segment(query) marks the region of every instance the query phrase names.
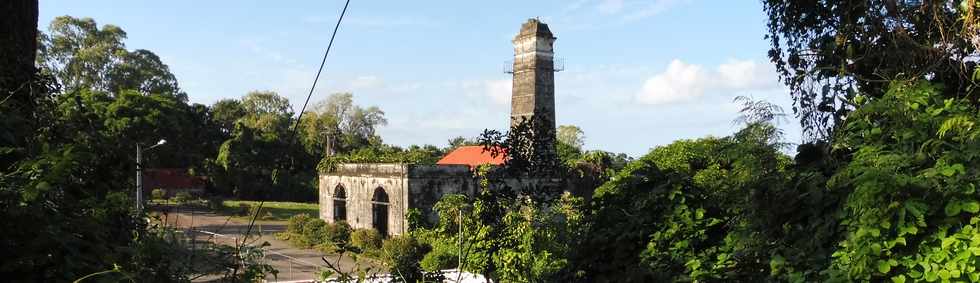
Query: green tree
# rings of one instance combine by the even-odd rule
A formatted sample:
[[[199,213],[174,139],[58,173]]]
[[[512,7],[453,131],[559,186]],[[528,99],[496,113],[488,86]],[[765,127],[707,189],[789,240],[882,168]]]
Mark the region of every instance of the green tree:
[[[233,99],[221,99],[213,104],[210,108],[211,115],[222,133],[226,135],[230,135],[234,129],[236,122],[240,119],[245,116],[245,110],[239,100]]]
[[[563,143],[565,144],[581,150],[584,145],[584,133],[579,127],[572,125],[562,125],[557,128],[557,139],[559,143]]]
[[[852,102],[859,106],[839,133],[835,149],[853,153],[851,161],[838,171],[828,184],[831,189],[847,191],[849,195],[844,204],[841,227],[847,232],[833,256],[833,263],[829,271],[830,278],[853,281],[869,280],[916,281],[974,281],[978,279],[980,263],[974,253],[980,250],[976,225],[980,222],[980,201],[975,186],[978,175],[980,145],[976,138],[980,133],[977,126],[980,119],[970,98],[949,99],[938,85],[923,81],[893,83],[888,92],[876,99],[858,95]]]
[[[374,105],[366,108],[353,104],[353,95],[349,93],[335,93],[325,100],[315,104],[312,110],[320,115],[330,117],[323,120],[335,124],[326,126],[327,129],[336,129],[330,137],[334,152],[346,152],[375,143],[380,144],[380,138],[375,135],[376,128],[387,124],[383,111]]]
[[[446,149],[447,152],[451,151],[457,148],[464,146],[470,146],[479,145],[478,141],[474,139],[469,139],[462,136],[458,136],[447,141],[448,145]]]
[[[584,273],[586,281],[658,281],[713,280],[723,279],[745,281],[759,281],[768,275],[758,271],[767,269],[759,264],[769,261],[764,249],[755,249],[759,244],[751,236],[750,208],[755,204],[753,196],[772,188],[779,188],[789,180],[785,171],[790,160],[771,145],[774,131],[767,124],[753,124],[730,137],[678,141],[666,146],[656,148],[647,155],[629,164],[617,175],[597,189],[593,198],[593,210],[588,229],[572,258],[578,272]]]
[[[882,97],[887,91],[889,82],[893,80],[922,79],[945,85],[942,94],[947,97],[973,96],[977,90],[976,82],[970,80],[978,66],[973,58],[978,55],[976,1],[971,0],[955,1],[929,0],[918,1],[866,0],[858,1],[838,0],[805,1],[791,0],[766,0],[762,2],[769,19],[767,38],[771,40],[770,57],[795,101],[794,107],[811,139],[830,138],[834,125],[839,125],[852,107],[848,102],[859,94],[874,99]]]
[[[119,26],[105,25],[100,28],[93,19],[62,16],[54,19],[49,28],[49,34],[40,36],[39,61],[49,73],[55,76],[66,91],[86,89],[115,93],[125,90],[134,90],[146,94],[160,94],[177,96],[182,102],[187,100],[186,94],[181,92],[175,77],[157,55],[147,50],[126,51],[124,41],[127,35]]]

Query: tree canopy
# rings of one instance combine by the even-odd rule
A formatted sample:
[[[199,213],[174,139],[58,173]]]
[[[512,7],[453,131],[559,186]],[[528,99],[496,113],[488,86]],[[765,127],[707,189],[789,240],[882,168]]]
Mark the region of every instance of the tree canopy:
[[[848,112],[854,108],[851,99],[860,94],[872,99],[881,97],[887,92],[889,83],[894,80],[926,80],[943,85],[942,94],[947,97],[975,96],[978,85],[973,78],[977,69],[976,56],[980,55],[980,48],[977,27],[976,0],[951,1],[935,0],[911,1],[881,0],[853,1],[839,0],[804,1],[796,0],[763,0],[763,5],[769,19],[767,38],[771,40],[770,57],[795,102],[794,109],[811,139],[830,138],[834,125],[840,125]]]

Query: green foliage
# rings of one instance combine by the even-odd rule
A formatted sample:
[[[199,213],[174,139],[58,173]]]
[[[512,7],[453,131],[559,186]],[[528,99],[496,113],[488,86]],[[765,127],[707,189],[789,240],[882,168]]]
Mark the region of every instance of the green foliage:
[[[276,236],[282,239],[290,241],[293,244],[304,248],[315,247],[333,251],[345,248],[351,244],[352,233],[352,229],[346,222],[328,223],[318,218],[311,217],[307,214],[298,214],[288,218],[285,233]]]
[[[383,238],[377,230],[371,229],[355,229],[350,236],[351,242],[350,240],[351,246],[357,249],[357,251],[364,253],[371,254],[381,249],[382,242]]]
[[[427,272],[436,272],[442,270],[456,268],[459,264],[459,259],[458,248],[452,246],[442,245],[437,246],[433,246],[432,250],[424,256],[420,262],[421,268]]]
[[[577,149],[581,149],[584,145],[584,139],[585,141],[584,133],[579,127],[572,125],[562,125],[557,128],[556,132],[556,136],[557,142],[562,143]]]
[[[795,102],[794,107],[806,131],[813,140],[832,138],[835,127],[842,125],[849,112],[854,106],[848,103],[859,94],[871,100],[883,97],[889,89],[888,81],[927,80],[946,86],[937,93],[947,99],[976,95],[978,82],[969,79],[978,67],[974,58],[980,53],[976,14],[969,4],[955,5],[956,1],[934,0],[910,1],[863,1],[841,0],[802,1],[794,0],[764,0],[762,5],[769,19],[767,37],[771,42],[769,57],[775,64],[782,81],[787,85]]]
[[[396,160],[387,156],[399,155],[400,160],[417,162],[434,163],[442,153],[433,147],[402,149],[381,144],[380,138],[375,135],[375,127],[385,124],[384,112],[376,107],[363,108],[352,103],[352,95],[348,93],[331,95],[327,100],[318,103],[298,121],[293,117],[288,99],[270,91],[252,91],[239,100],[222,100],[212,106],[216,127],[225,139],[218,149],[216,157],[208,162],[209,174],[214,176],[215,183],[224,193],[242,199],[315,200],[316,169],[338,162],[372,160]],[[297,130],[295,140],[292,132],[293,126]]]
[[[752,208],[759,204],[756,198],[769,190],[778,189],[789,180],[785,171],[790,160],[772,146],[775,132],[767,124],[752,124],[732,137],[680,141],[655,149],[647,155],[629,164],[616,176],[596,190],[593,205],[595,209],[581,246],[573,257],[577,271],[596,281],[667,281],[735,279],[746,281],[760,281],[768,275],[758,271],[769,269],[759,264],[768,260],[766,241],[756,236]]]
[[[272,217],[264,220],[278,220],[287,221],[293,217],[300,214],[315,215],[319,215],[319,205],[314,203],[280,202],[268,201],[264,201],[262,207],[262,212]],[[241,217],[246,217],[251,215],[258,206],[259,201],[226,200],[221,202],[220,198],[214,203],[218,204],[214,210],[223,213]]]
[[[976,138],[980,133],[973,125],[980,119],[970,99],[945,98],[935,84],[920,82],[895,82],[881,99],[869,100],[857,97],[855,102],[862,104],[849,118],[849,123],[841,130],[836,150],[853,152],[852,160],[835,175],[828,185],[834,189],[851,191],[844,206],[842,228],[846,229],[846,236],[833,256],[831,277],[849,280],[904,280],[917,281],[976,280],[980,246],[975,228],[980,219],[980,199],[976,190],[977,171],[970,168],[980,167],[980,144]]]
[[[191,242],[183,233],[147,224],[147,214],[132,210],[134,201],[127,196],[132,193],[135,144],[155,142],[163,136],[172,142],[147,154],[145,166],[188,167],[209,155],[210,137],[206,120],[206,107],[187,104],[185,95],[179,91],[173,76],[156,56],[147,50],[127,51],[122,44],[125,34],[120,28],[108,25],[98,29],[92,19],[78,19],[65,16],[52,21],[49,35],[39,34],[41,71],[36,72],[33,65],[0,67],[0,92],[9,94],[0,105],[0,118],[4,130],[0,137],[0,215],[4,220],[0,226],[4,233],[0,246],[6,258],[0,268],[7,282],[66,282],[80,279],[108,281],[182,282],[208,275],[226,281],[251,281],[276,272],[270,266],[259,263],[263,247],[240,248]],[[10,45],[4,41],[4,52],[19,48],[14,54],[23,54],[24,61],[33,62],[36,45]],[[4,33],[35,34],[37,14],[30,25],[3,27]],[[19,72],[10,80],[9,68]],[[15,5],[30,7],[30,1]],[[59,82],[65,89],[55,88]]]
[[[350,163],[399,163],[429,165],[435,164],[445,153],[440,149],[432,145],[420,146],[414,145],[405,150],[397,146],[381,145],[373,145],[371,146],[358,149],[346,154],[333,156],[327,156],[322,159],[318,167],[320,172],[328,172],[334,169],[337,164]]]
[[[449,140],[448,141],[448,147],[444,151],[449,152],[457,148],[464,146],[472,146],[479,145],[479,142],[477,140],[470,138],[466,138],[462,136],[458,136]]]
[[[512,282],[536,282],[557,280],[568,265],[567,256],[575,239],[581,235],[584,218],[582,211],[582,200],[567,194],[552,202],[542,203],[523,198],[517,201],[493,197],[487,191],[479,197],[472,199],[462,195],[445,195],[434,207],[439,216],[439,224],[432,228],[413,231],[410,235],[433,248],[422,258],[421,267],[431,271],[448,268],[453,268],[462,263],[461,269],[490,275],[501,281]],[[503,213],[500,218],[495,217],[490,213]]]
[[[164,199],[166,195],[166,191],[163,190],[158,188],[159,189],[154,189],[151,191],[151,195],[152,199],[157,200],[162,200]]]
[[[187,202],[193,199],[193,197],[190,193],[182,191],[176,193],[173,198],[173,201],[179,204],[182,204]]]
[[[345,222],[341,221],[339,222],[333,223],[327,226],[325,231],[327,242],[339,247],[344,247],[350,244],[351,238],[352,228]]]
[[[302,236],[306,241],[308,245],[313,246],[331,242],[330,241],[330,236],[327,231],[328,231],[328,224],[321,219],[317,218],[311,218],[303,225]]]
[[[298,214],[291,217],[287,220],[287,227],[286,231],[289,233],[299,235],[303,233],[306,223],[313,219],[307,214]]]
[[[414,238],[405,236],[395,236],[384,240],[381,250],[383,262],[389,269],[390,274],[402,282],[418,282],[424,279],[424,273],[420,266],[420,262],[427,251],[428,253],[428,247],[419,243]]]

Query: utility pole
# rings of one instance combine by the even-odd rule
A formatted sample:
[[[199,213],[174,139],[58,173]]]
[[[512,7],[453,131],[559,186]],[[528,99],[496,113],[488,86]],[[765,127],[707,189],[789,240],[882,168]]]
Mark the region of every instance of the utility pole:
[[[143,168],[142,163],[142,155],[143,151],[147,151],[162,145],[166,143],[166,139],[161,139],[158,143],[144,150],[139,142],[136,145],[137,150],[136,155],[136,164],[137,168],[136,181],[136,209],[137,213],[142,213],[143,209],[143,183],[142,172]]]
[[[137,168],[136,177],[136,208],[137,214],[142,213],[142,193],[143,189],[142,166],[142,151],[141,146],[138,142],[136,145],[137,150],[136,155],[136,164]]]

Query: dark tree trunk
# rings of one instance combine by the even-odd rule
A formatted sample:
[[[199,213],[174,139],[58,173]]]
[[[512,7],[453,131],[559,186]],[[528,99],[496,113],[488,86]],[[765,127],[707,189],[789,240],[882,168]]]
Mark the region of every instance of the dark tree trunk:
[[[29,83],[35,72],[35,63],[37,47],[38,0],[5,0],[0,2],[0,85],[4,90],[9,91],[16,89],[19,85],[23,85]]]
[[[27,154],[26,146],[31,143],[29,139],[33,136],[36,126],[34,115],[36,97],[42,90],[34,86],[38,85],[35,63],[38,46],[37,32],[38,12],[38,0],[0,0],[0,172],[5,172],[15,162]]]

